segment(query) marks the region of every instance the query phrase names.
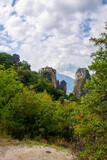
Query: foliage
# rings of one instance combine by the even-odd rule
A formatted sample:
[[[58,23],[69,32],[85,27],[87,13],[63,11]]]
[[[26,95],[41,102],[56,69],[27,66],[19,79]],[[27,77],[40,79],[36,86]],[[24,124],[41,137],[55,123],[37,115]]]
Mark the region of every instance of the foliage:
[[[70,93],[67,97],[68,100],[73,101],[79,101],[79,100],[76,96],[75,97],[73,93]]]
[[[32,88],[33,89],[37,92],[35,93],[43,92],[44,90],[48,91],[46,92],[51,95],[53,100],[58,100],[59,98],[60,97],[64,95],[63,91],[55,89],[53,85],[50,83],[48,81],[45,77],[41,75],[34,71],[32,71],[28,69],[26,69],[22,67],[19,67],[21,68],[17,68],[19,69],[17,70],[20,81],[26,86],[30,89]]]
[[[85,88],[88,92],[88,93],[81,101],[82,106],[81,107],[81,112],[82,118],[81,116],[80,121],[75,130],[77,134],[81,137],[85,144],[85,151],[80,155],[82,156],[81,159],[91,159],[89,160],[96,159],[102,160],[106,159],[106,151],[107,147],[106,142],[107,132],[106,134],[107,123],[106,119],[107,103],[107,35],[106,33],[102,33],[100,38],[99,39],[93,38],[90,40],[96,43],[94,44],[99,46],[99,50],[94,53],[91,54],[91,57],[93,57],[93,61],[91,65],[89,67],[90,70],[95,72],[91,75],[91,79],[90,81],[88,80],[85,86]]]
[[[14,61],[13,56],[10,55],[6,53],[0,53],[0,64],[5,66],[6,69],[11,68],[12,65],[13,67],[17,73],[17,75],[19,79],[24,85],[25,86],[26,86],[30,89],[35,89],[35,90],[37,93],[42,92],[45,90],[51,95],[53,100],[58,100],[61,96],[61,99],[64,99],[64,95],[63,91],[55,89],[54,87],[48,80],[44,75],[45,74],[45,70],[44,73],[40,74],[34,71],[31,71],[31,65],[27,63],[29,62],[24,61],[20,62],[18,66],[15,65]]]
[[[62,107],[60,103],[58,102],[53,102],[51,98],[46,92],[47,91],[40,93],[36,93],[32,90],[33,91],[29,91],[28,89],[23,89],[23,92],[20,92],[16,94],[15,95],[2,110],[1,123],[1,130],[15,138],[20,138],[18,139],[27,138],[34,138],[38,136],[42,138],[49,139],[52,137],[64,137],[68,140],[71,139],[71,134],[72,132],[70,126],[72,122],[71,121],[70,117],[71,111],[70,107],[66,109],[64,106]]]
[[[61,117],[60,113],[64,113],[65,111],[66,110],[62,110],[60,102],[54,102],[51,97],[46,91],[37,93],[35,91],[23,86],[21,82],[18,80],[20,79],[17,72],[14,70],[14,66],[6,70],[4,66],[0,66],[0,89],[1,87],[0,94],[0,132],[2,133],[6,133],[11,136],[20,139],[28,137],[29,138],[33,138],[37,136],[40,136],[44,138],[48,139],[53,136],[57,136],[64,137],[65,135],[66,134],[62,134],[63,126],[65,126],[69,128],[68,123],[66,123],[66,119],[67,118],[63,119],[65,117]],[[60,123],[59,124],[59,116],[64,120]],[[48,84],[51,89],[52,85],[50,83],[50,85]],[[61,94],[59,90],[59,94]],[[32,73],[35,74],[37,73]]]
[[[21,66],[23,67],[19,67],[17,70],[18,76],[21,82],[26,86],[28,86],[36,84],[39,77],[39,74],[38,76],[37,72],[29,70],[30,69],[25,69],[25,67]]]
[[[22,89],[22,85],[18,79],[16,71],[12,68],[14,67],[8,68],[10,69],[5,69],[5,67],[1,65],[0,66],[0,108],[4,107],[10,100],[12,98],[13,98],[16,93],[21,91]]]
[[[2,53],[0,53],[0,65],[4,65],[6,69],[11,67],[14,63],[13,57],[10,55],[4,52]]]
[[[0,65],[0,123],[2,118],[1,118],[3,114],[2,110],[3,112],[3,110],[6,106],[11,100],[12,99],[14,98],[15,94],[16,94],[22,91],[23,90],[23,86],[18,79],[16,71],[13,68],[15,67],[8,68],[10,69],[4,69],[6,68],[2,65]]]
[[[31,66],[28,62],[23,60],[24,61],[20,62],[20,66],[24,66],[23,67],[25,70],[27,69],[30,70]]]
[[[68,105],[67,109],[66,106],[65,101],[62,107],[60,101],[54,102],[51,97],[46,91],[37,93],[36,94],[35,90],[30,90],[26,87],[24,87],[20,81],[17,73],[14,69],[14,67],[7,69],[6,70],[4,66],[0,66],[0,89],[1,87],[0,94],[0,131],[2,134],[5,133],[12,136],[12,137],[21,139],[24,138],[35,138],[37,135],[46,139],[50,139],[52,137],[63,137],[67,140],[70,140],[72,135],[74,134],[71,135],[72,132],[70,128],[70,124],[72,123],[71,112],[71,110],[72,104]],[[59,94],[61,94],[60,92],[59,90]]]

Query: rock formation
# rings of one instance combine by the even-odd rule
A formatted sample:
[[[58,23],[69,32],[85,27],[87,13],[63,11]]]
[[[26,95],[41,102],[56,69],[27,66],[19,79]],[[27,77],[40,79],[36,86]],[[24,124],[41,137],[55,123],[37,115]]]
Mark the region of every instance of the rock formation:
[[[62,80],[60,83],[58,79],[57,81],[57,87],[56,88],[64,91],[65,95],[66,94],[67,86],[66,81]]]
[[[56,88],[59,89],[60,89],[59,80],[57,80]]]
[[[57,85],[56,78],[56,70],[51,67],[44,67],[46,68],[42,68],[43,74],[46,75],[47,79],[50,80],[50,81],[55,88],[56,88],[56,83]]]
[[[14,62],[18,67],[20,60],[20,56],[16,54],[13,54],[13,58]]]
[[[48,80],[50,80],[50,81],[55,88],[63,90],[66,95],[66,86],[67,86],[65,81],[64,80],[60,82],[58,82],[60,81],[56,79],[56,70],[51,67],[44,67],[46,68],[42,68],[42,72],[44,76],[45,75]]]
[[[66,93],[66,82],[64,80],[60,82],[60,89],[64,91],[65,95]]]
[[[79,98],[82,96],[84,96],[87,92],[83,90],[84,86],[85,83],[86,85],[86,79],[90,79],[90,75],[88,70],[85,68],[79,68],[76,73],[75,75],[74,90],[75,91],[73,91],[75,96]]]

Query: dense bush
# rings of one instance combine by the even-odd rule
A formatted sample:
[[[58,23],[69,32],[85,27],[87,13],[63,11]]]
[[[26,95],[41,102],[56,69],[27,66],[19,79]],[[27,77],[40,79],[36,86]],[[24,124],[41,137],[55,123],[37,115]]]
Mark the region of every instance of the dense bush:
[[[33,138],[37,136],[41,135],[42,138],[48,139],[53,136],[59,137],[61,138],[65,138],[66,140],[71,139],[71,133],[72,127],[71,129],[72,124],[70,116],[71,112],[71,108],[66,109],[62,108],[62,105],[58,102],[53,102],[51,98],[46,92],[35,94],[35,92],[34,91],[30,91],[27,89],[23,89],[23,92],[18,93],[6,104],[5,108],[2,109],[1,124],[1,130],[8,134],[13,136],[13,137],[21,139],[24,138]],[[68,115],[70,117],[67,119]]]
[[[29,91],[28,89],[24,89],[23,92],[16,94],[13,99],[9,102],[3,110],[2,112],[4,113],[2,117],[2,120],[3,124],[1,125],[3,129],[4,126],[5,128],[7,133],[12,135],[13,137],[18,138],[23,138],[27,136],[27,137],[32,138],[41,134],[43,136],[48,134],[48,136],[50,132],[49,129],[50,124],[51,126],[52,112],[54,110],[53,105],[50,99],[50,97],[48,98],[46,98],[47,94],[45,92],[45,100],[43,94],[41,95],[35,94],[35,92],[33,91]],[[45,129],[48,128],[47,130]]]

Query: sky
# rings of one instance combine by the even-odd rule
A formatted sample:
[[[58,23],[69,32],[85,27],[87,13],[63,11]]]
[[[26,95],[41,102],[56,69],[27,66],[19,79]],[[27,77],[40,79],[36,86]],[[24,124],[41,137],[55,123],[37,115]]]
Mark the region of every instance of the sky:
[[[107,20],[107,0],[0,0],[0,52],[5,52],[11,54],[19,54],[21,61],[24,60],[28,62],[31,66],[32,70],[38,71],[40,69],[47,66],[55,68],[59,73],[67,75],[73,78],[75,77],[75,73],[78,68],[88,67],[91,64],[92,60],[90,57],[91,53],[96,51],[97,48],[93,45],[95,44],[89,42],[90,37],[99,37],[100,33],[105,32],[104,27]]]

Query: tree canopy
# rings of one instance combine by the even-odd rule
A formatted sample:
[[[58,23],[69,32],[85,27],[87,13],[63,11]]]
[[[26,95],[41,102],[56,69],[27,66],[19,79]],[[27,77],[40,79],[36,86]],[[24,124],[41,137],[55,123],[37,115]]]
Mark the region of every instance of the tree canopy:
[[[0,64],[5,66],[6,69],[9,68],[14,64],[15,64],[12,56],[4,52],[0,53]]]

